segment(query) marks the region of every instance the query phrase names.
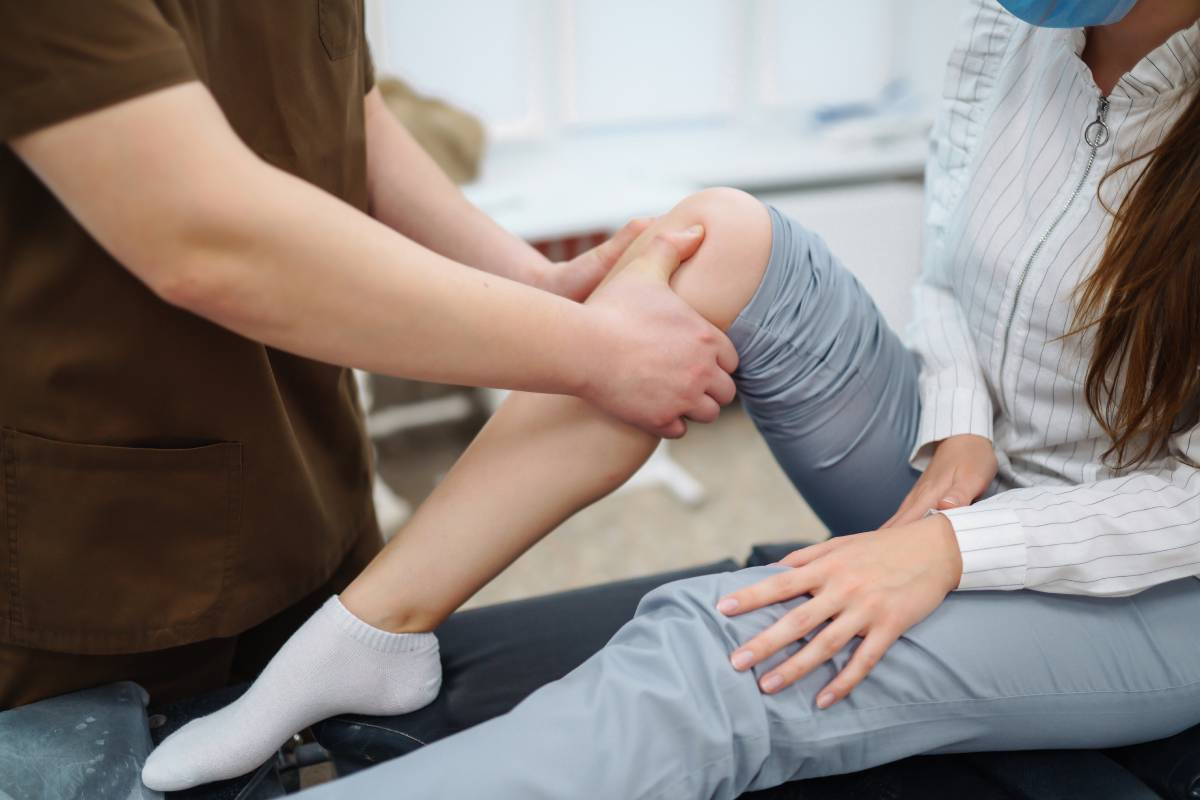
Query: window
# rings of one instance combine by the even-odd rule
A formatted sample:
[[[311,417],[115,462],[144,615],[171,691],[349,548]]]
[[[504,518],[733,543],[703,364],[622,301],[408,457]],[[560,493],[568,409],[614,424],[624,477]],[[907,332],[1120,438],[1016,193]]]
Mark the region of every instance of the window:
[[[368,0],[368,32],[379,73],[399,75],[420,91],[445,98],[483,117],[494,140],[540,139],[617,128],[659,128],[683,124],[764,123],[781,116],[803,114],[823,105],[872,101],[889,83],[902,80],[919,100],[932,101],[939,89],[944,62],[957,27],[963,0],[851,0],[656,0],[650,3],[631,0],[457,0]]]

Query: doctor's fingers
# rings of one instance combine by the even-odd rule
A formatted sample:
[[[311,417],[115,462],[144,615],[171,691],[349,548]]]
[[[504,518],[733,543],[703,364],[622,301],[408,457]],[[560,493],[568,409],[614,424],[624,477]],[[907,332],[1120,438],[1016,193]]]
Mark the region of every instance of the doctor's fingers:
[[[713,422],[718,418],[720,411],[720,407],[716,401],[710,396],[705,394],[698,402],[686,415],[687,419],[697,422],[704,423],[709,423]]]

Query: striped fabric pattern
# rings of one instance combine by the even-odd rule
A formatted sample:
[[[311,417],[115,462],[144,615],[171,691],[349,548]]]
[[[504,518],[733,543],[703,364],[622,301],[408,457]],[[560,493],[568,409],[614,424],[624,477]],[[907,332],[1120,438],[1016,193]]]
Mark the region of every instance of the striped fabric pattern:
[[[965,564],[960,589],[1031,589],[1070,594],[1125,595],[1184,576],[1200,576],[1200,473],[1176,458],[1183,454],[1200,463],[1200,428],[1181,433],[1156,459],[1134,470],[1114,470],[1101,459],[1110,442],[1088,409],[1083,386],[1090,344],[1086,336],[1062,337],[1071,327],[1074,291],[1101,257],[1111,221],[1097,194],[1115,208],[1145,163],[1119,170],[1101,186],[1101,179],[1115,166],[1156,146],[1190,99],[1200,73],[1200,23],[1180,31],[1138,63],[1103,100],[1083,60],[1084,31],[1035,28],[1018,21],[991,0],[972,0],[950,63],[926,173],[926,224],[922,274],[914,293],[915,316],[906,340],[921,359],[921,424],[911,463],[923,470],[937,441],[955,434],[974,433],[992,439],[1001,467],[988,496],[971,506],[946,512],[956,531]]]

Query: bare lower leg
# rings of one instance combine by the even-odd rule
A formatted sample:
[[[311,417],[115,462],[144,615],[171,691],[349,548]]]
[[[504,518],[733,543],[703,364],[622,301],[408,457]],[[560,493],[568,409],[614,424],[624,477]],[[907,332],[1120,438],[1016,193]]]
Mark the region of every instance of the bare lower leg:
[[[614,490],[646,460],[658,440],[622,424],[574,397],[513,393],[501,407],[441,483],[387,547],[340,596],[346,607],[367,623],[392,631],[427,631],[435,626],[528,548],[572,514]],[[703,224],[707,235],[697,254],[676,273],[671,286],[714,325],[726,330],[757,288],[770,253],[770,223],[765,208],[751,197],[731,190],[706,190],[683,201],[642,235],[614,270],[614,275],[658,233]]]

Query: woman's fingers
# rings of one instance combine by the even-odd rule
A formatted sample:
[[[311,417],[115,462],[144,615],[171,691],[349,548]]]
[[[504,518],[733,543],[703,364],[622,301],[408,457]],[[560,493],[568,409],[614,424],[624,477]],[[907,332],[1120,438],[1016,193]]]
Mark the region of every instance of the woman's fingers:
[[[838,604],[825,596],[817,596],[789,611],[772,625],[735,650],[730,657],[731,664],[739,671],[748,669],[803,638],[827,620],[838,611]]]
[[[759,683],[761,689],[767,693],[775,693],[787,687],[833,657],[855,636],[863,629],[863,620],[852,614],[841,614],[810,641],[803,645],[797,653],[763,676]]]
[[[867,637],[819,694],[822,709],[845,696],[864,679],[889,646],[905,631],[921,621],[943,601],[957,572],[946,557],[957,552],[957,546],[948,536],[949,525],[939,514],[897,529],[848,536],[815,547],[832,549],[801,567],[774,574],[723,599],[717,608],[731,614],[731,609],[748,610],[808,591],[814,596],[806,602],[773,612],[781,615],[769,627],[735,649],[730,658],[734,668],[741,670],[757,665],[797,640],[810,639],[781,663],[764,670],[758,685],[768,694],[779,691],[834,657],[855,636]]]
[[[831,538],[824,541],[795,550],[784,557],[778,563],[785,566],[796,568],[803,566],[826,554],[843,542],[845,538]]]
[[[984,492],[991,481],[991,477],[963,470],[956,472],[952,483],[939,500],[936,508],[941,509],[953,508],[971,504]]]
[[[969,505],[982,495],[996,474],[996,459],[990,440],[976,435],[964,434],[947,437],[938,444],[928,467],[905,499],[897,513],[881,527],[889,527],[915,521],[931,510],[944,510]]]
[[[855,650],[850,660],[833,681],[831,681],[816,697],[817,708],[824,709],[845,698],[871,671],[887,650],[897,640],[898,635],[878,629],[872,629]]]
[[[973,482],[969,477],[956,475],[947,487],[937,494],[940,495],[930,507],[939,510],[954,508],[968,504],[975,499],[979,492],[971,488]]]
[[[931,476],[927,479],[917,483],[906,497],[897,513],[881,527],[885,528],[907,524],[919,520],[931,509],[937,508],[940,500],[945,497],[950,485],[950,479],[939,476]]]
[[[914,512],[922,495],[919,490],[915,488],[907,497],[895,514],[880,527],[882,529],[902,525],[917,520],[923,512]]]
[[[727,615],[737,615],[778,602],[789,600],[814,589],[813,578],[810,571],[802,569],[793,569],[774,574],[758,582],[742,588],[722,598],[716,605],[718,611]]]
[[[925,484],[929,481],[931,476],[927,473],[921,477],[907,494],[897,510],[880,528],[886,528],[901,524],[904,524],[903,520],[907,520],[910,512],[914,505],[917,499],[923,492]]]

